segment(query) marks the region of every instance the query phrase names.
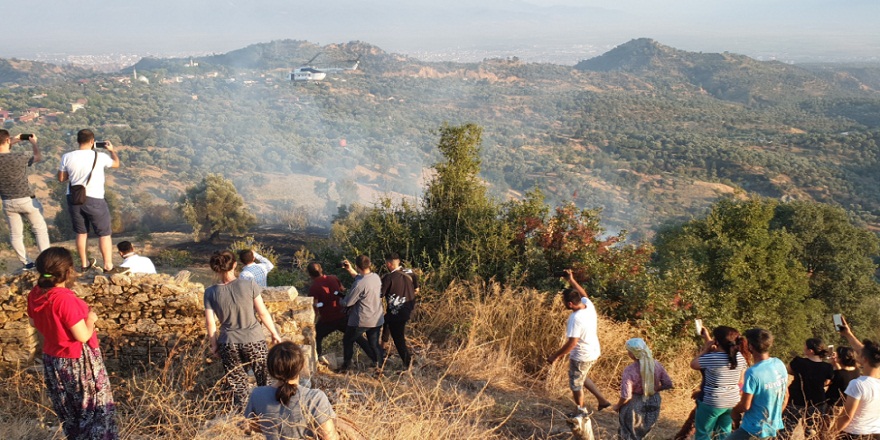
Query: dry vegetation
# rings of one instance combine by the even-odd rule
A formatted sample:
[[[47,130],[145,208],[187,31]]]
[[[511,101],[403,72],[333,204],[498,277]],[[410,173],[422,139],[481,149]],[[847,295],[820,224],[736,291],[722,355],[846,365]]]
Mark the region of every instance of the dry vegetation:
[[[561,439],[570,438],[563,414],[572,409],[567,383],[565,361],[549,367],[542,360],[561,344],[567,313],[557,296],[530,290],[505,289],[495,284],[458,284],[420,306],[412,337],[417,357],[412,373],[396,374],[393,360],[386,377],[378,380],[364,372],[345,376],[329,373],[317,375],[314,384],[328,392],[338,414],[359,428],[364,438],[380,440],[469,439]],[[229,409],[218,362],[204,363],[205,347],[176,364],[114,381],[122,439],[202,439],[243,438]],[[35,439],[62,438],[36,368],[3,377],[0,387],[0,437],[7,439]],[[661,359],[673,376],[677,389],[664,393],[663,419],[651,436],[657,439],[670,438],[692,407],[689,395],[698,378],[687,366],[693,349],[684,345],[677,355]],[[626,339],[640,334],[637,329],[600,318],[600,337],[604,353],[592,376],[609,398],[614,398],[621,371],[629,362],[622,345]],[[616,415],[606,411],[594,418],[600,438],[613,438],[617,428]]]

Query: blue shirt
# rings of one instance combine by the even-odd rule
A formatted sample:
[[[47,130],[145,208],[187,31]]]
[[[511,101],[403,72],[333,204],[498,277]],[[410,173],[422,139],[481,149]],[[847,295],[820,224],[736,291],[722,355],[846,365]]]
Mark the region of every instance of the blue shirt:
[[[744,377],[743,393],[752,394],[753,398],[750,409],[744,413],[740,427],[753,436],[763,438],[775,436],[778,430],[783,428],[782,417],[782,410],[786,391],[788,375],[785,365],[778,358],[769,358],[754,365],[746,370]]]

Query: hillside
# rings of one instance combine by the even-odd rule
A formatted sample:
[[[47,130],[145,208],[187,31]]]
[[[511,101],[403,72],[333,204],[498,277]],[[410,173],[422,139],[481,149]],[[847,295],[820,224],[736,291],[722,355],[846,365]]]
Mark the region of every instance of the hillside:
[[[12,59],[0,59],[0,85],[4,86],[13,85],[49,85],[77,79],[89,76],[94,74],[92,71],[78,67],[70,66],[58,66],[51,64],[35,61]]]
[[[232,179],[245,198],[264,213],[306,206],[313,221],[327,221],[339,205],[386,193],[410,197],[420,195],[424,169],[436,160],[434,129],[443,125],[473,122],[484,127],[482,176],[496,198],[517,197],[537,186],[555,203],[569,199],[583,207],[603,207],[603,220],[613,229],[626,229],[638,236],[648,236],[659,223],[700,213],[719,195],[741,192],[787,199],[813,200],[841,205],[871,224],[880,218],[877,141],[880,136],[880,96],[875,85],[879,69],[870,66],[805,68],[729,54],[702,54],[677,50],[642,38],[628,42],[599,57],[571,66],[522,62],[516,58],[484,60],[478,63],[424,62],[360,42],[319,46],[305,41],[283,40],[253,45],[232,52],[191,59],[143,59],[135,67],[151,84],[131,83],[130,71],[91,77],[86,85],[68,81],[24,91],[12,88],[0,91],[0,106],[17,114],[35,106],[62,111],[78,100],[88,101],[84,109],[48,120],[11,127],[13,131],[32,130],[41,133],[49,160],[37,168],[48,181],[69,139],[63,134],[85,126],[96,127],[100,135],[125,146],[121,152],[130,174],[120,178],[121,205],[139,218],[145,208],[132,201],[148,196],[158,204],[176,201],[179,189],[208,172],[220,172]],[[288,82],[287,74],[316,55],[315,65],[327,67],[344,60],[361,59],[359,70],[332,74],[323,82]],[[271,190],[273,181],[303,182],[300,191]],[[176,181],[172,186],[152,185],[163,180]]]
[[[695,91],[704,92],[719,99],[747,104],[768,104],[789,100],[793,95],[802,98],[844,94],[852,89],[852,84],[845,88],[841,83],[843,78],[823,78],[803,68],[778,62],[760,62],[746,56],[727,53],[698,53],[683,51],[660,44],[653,40],[643,38],[629,41],[600,56],[579,62],[574,68],[584,71],[625,73],[644,79],[657,87],[683,88],[682,92]]]

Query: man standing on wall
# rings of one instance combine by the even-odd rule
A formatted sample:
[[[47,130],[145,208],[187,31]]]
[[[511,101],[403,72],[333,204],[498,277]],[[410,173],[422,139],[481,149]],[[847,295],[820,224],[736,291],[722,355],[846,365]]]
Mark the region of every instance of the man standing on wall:
[[[47,226],[42,215],[42,206],[35,196],[29,185],[27,171],[28,167],[42,159],[37,143],[37,136],[30,134],[25,134],[11,137],[8,131],[0,128],[0,198],[7,217],[12,247],[25,269],[29,270],[34,268],[34,263],[28,259],[24,242],[24,225],[21,216],[26,216],[35,235],[38,248],[41,252],[50,246]],[[24,153],[14,153],[10,151],[11,146],[23,140],[29,140],[31,144],[32,154]]]
[[[99,238],[99,247],[103,260],[103,272],[115,273],[112,258],[111,218],[108,206],[104,198],[105,188],[105,168],[118,168],[121,164],[112,144],[108,140],[96,146],[107,149],[108,155],[94,150],[96,145],[94,133],[88,129],[82,129],[77,134],[78,149],[67,153],[62,156],[57,179],[62,182],[69,182],[67,193],[67,204],[76,238],[76,247],[81,260],[81,268],[83,273],[96,266],[96,260],[88,258],[87,249],[88,230],[90,225]],[[71,186],[85,186],[85,200],[81,203],[71,197]]]
[[[592,380],[588,376],[589,372],[601,354],[597,332],[598,318],[595,307],[588,297],[586,292],[575,279],[571,270],[565,270],[569,284],[573,287],[563,290],[563,300],[566,308],[572,311],[568,320],[566,332],[567,342],[555,353],[547,358],[547,363],[552,364],[561,357],[570,353],[569,378],[569,385],[579,412],[586,412],[583,389],[585,387],[596,397],[599,411],[611,406],[611,402],[606,399]]]

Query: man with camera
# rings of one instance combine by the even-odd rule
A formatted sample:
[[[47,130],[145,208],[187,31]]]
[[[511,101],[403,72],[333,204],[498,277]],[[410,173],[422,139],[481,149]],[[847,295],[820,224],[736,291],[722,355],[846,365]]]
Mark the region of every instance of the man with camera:
[[[385,255],[385,264],[389,272],[382,277],[382,293],[386,301],[387,309],[385,316],[385,324],[382,339],[383,344],[387,343],[389,335],[392,339],[402,361],[404,371],[411,367],[411,357],[406,344],[405,333],[406,325],[415,306],[415,292],[418,285],[417,280],[412,272],[404,269],[401,265],[399,254],[393,252]]]
[[[346,333],[348,318],[341,303],[345,289],[337,277],[333,275],[324,274],[321,264],[312,261],[306,269],[313,283],[309,286],[309,294],[313,299],[313,303],[318,315],[318,320],[315,326],[315,341],[316,349],[319,359],[323,354],[322,341],[327,336],[337,331]],[[365,352],[369,350],[366,339],[359,336],[355,341]]]
[[[103,260],[103,271],[107,273],[115,273],[112,258],[111,220],[108,206],[104,198],[105,168],[119,168],[120,162],[113,146],[109,141],[96,142],[94,134],[90,129],[82,129],[77,134],[78,149],[67,153],[62,156],[57,178],[62,182],[69,182],[67,193],[67,204],[76,238],[76,247],[81,260],[82,273],[96,266],[96,260],[88,258],[87,249],[88,230],[90,226],[99,237],[99,247]],[[105,148],[109,154],[100,153],[94,148]]]
[[[350,369],[354,351],[354,342],[366,332],[368,345],[365,350],[373,365],[377,369],[377,373],[381,373],[380,364],[381,351],[379,347],[379,339],[382,326],[384,322],[384,310],[381,295],[381,278],[371,270],[371,262],[368,256],[361,255],[356,258],[355,265],[357,270],[346,260],[342,263],[344,268],[355,278],[347,296],[341,300],[341,305],[348,308],[348,320],[343,341],[343,363],[339,371],[344,371]]]
[[[565,275],[571,287],[563,291],[563,301],[566,308],[572,311],[567,323],[566,336],[566,343],[555,353],[547,358],[547,363],[552,364],[558,359],[570,353],[569,372],[569,385],[579,412],[586,412],[583,388],[587,389],[597,400],[597,407],[599,411],[611,406],[611,402],[606,399],[595,384],[589,377],[589,372],[601,354],[597,331],[598,319],[595,307],[588,297],[587,293],[579,284],[574,277],[572,272],[569,268],[559,275]]]
[[[26,248],[24,244],[24,225],[21,216],[26,216],[35,235],[38,248],[41,252],[50,246],[47,226],[42,214],[42,207],[40,203],[35,197],[28,181],[27,169],[34,163],[40,162],[42,157],[37,144],[37,137],[32,134],[21,134],[12,138],[7,130],[0,128],[0,197],[9,225],[11,245],[26,270],[34,269],[34,263],[27,258]],[[11,145],[27,140],[31,142],[32,154],[24,153],[11,153]]]

